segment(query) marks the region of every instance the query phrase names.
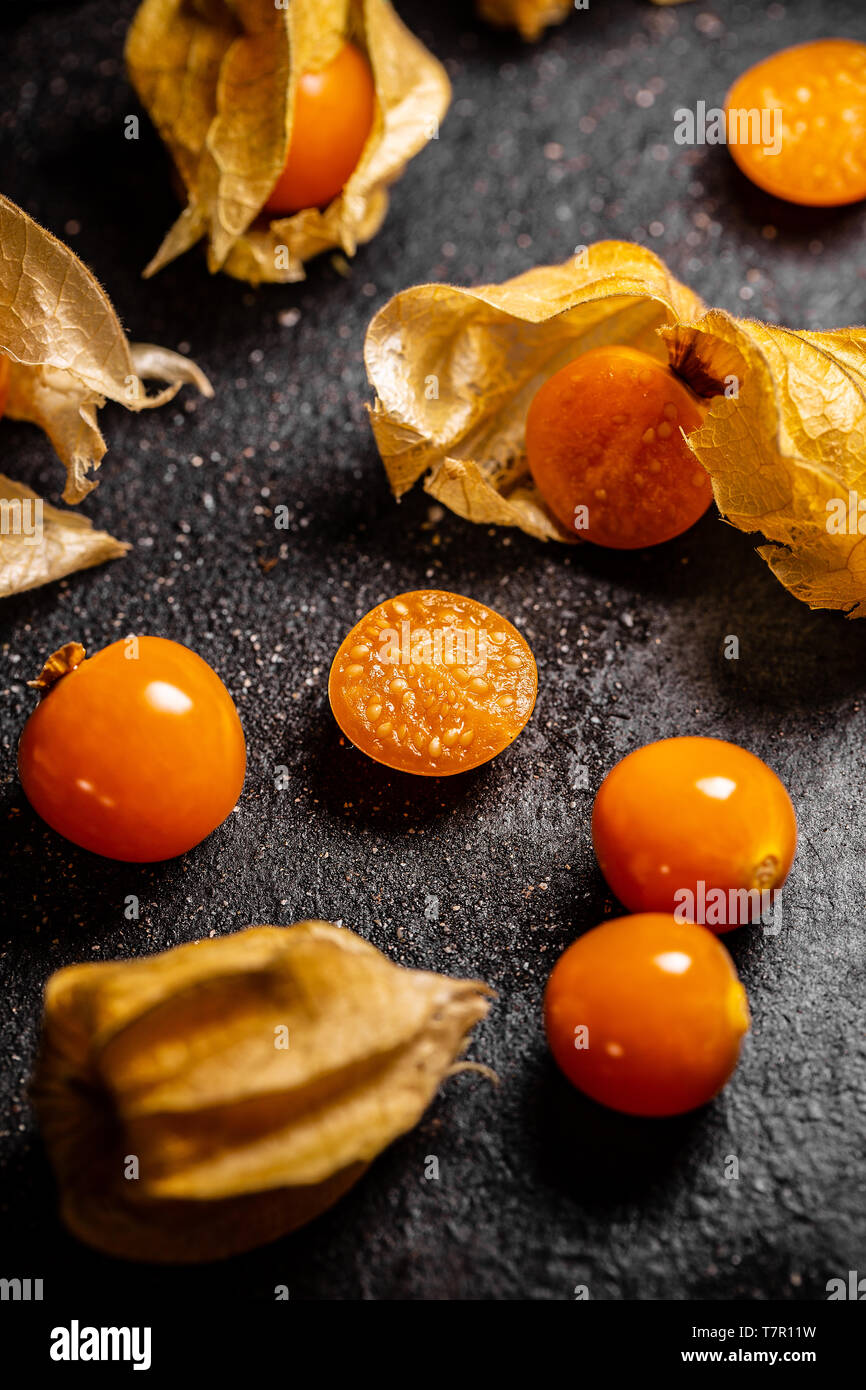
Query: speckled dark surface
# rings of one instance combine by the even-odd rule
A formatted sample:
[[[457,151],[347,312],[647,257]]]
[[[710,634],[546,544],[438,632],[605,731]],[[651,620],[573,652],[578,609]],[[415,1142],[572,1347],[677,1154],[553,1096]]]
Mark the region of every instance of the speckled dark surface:
[[[275,1283],[302,1299],[569,1299],[583,1282],[594,1299],[823,1299],[827,1279],[866,1267],[864,1205],[863,891],[866,626],[804,608],[781,589],[746,538],[710,516],[681,539],[648,554],[571,553],[432,513],[423,492],[393,503],[366,423],[361,344],[368,317],[396,290],[423,279],[499,280],[605,235],[645,240],[711,303],[796,326],[828,328],[866,319],[863,206],[831,213],[797,213],[750,188],[722,149],[683,150],[672,143],[674,107],[717,102],[743,67],[786,43],[837,33],[866,40],[866,13],[858,0],[690,5],[664,12],[638,0],[596,0],[535,49],[476,25],[461,2],[399,6],[448,66],[456,92],[444,129],[396,188],[387,225],[343,279],[325,257],[300,287],[250,289],[207,272],[197,251],[145,284],[138,274],[176,213],[164,154],[145,120],[138,144],[123,140],[123,116],[139,110],[122,72],[122,42],[132,3],[103,3],[37,6],[3,33],[0,188],[73,246],[106,286],[132,337],[190,350],[217,386],[212,403],[188,393],[149,417],[103,412],[110,449],[87,514],[135,547],[124,561],[7,601],[2,606],[2,1129],[3,1273],[45,1278],[47,1298],[123,1287],[125,1297],[161,1301],[271,1299]],[[53,1185],[25,1097],[44,979],[61,964],[148,952],[252,922],[288,923],[311,915],[345,922],[405,964],[485,977],[501,996],[469,1054],[497,1068],[500,1089],[469,1073],[446,1084],[417,1130],[395,1144],[340,1206],[301,1233],[244,1257],[191,1272],[119,1265],[76,1244],[58,1225]],[[711,1108],[676,1122],[631,1122],[585,1102],[560,1079],[546,1053],[538,1009],[551,964],[575,936],[616,910],[594,865],[588,828],[592,793],[611,763],[642,742],[682,731],[725,736],[763,755],[788,784],[803,830],[778,936],[742,931],[727,938],[749,993],[755,1023],[736,1079]],[[246,789],[231,821],[183,860],[147,868],[113,864],[73,849],[34,818],[16,782],[15,743],[33,700],[24,683],[48,652],[72,637],[95,649],[131,630],[161,634],[190,644],[217,668],[237,701],[250,747]],[[382,596],[427,584],[476,595],[519,623],[539,658],[540,694],[533,720],[510,752],[480,771],[439,784],[390,775],[341,743],[325,698],[329,660],[346,629]],[[3,468],[56,500],[62,470],[37,430],[3,421]],[[271,509],[289,505],[292,530],[275,532]],[[140,896],[141,922],[124,921],[126,895]],[[725,635],[739,635],[740,660],[722,658]],[[276,765],[289,765],[290,789],[274,790]],[[440,1181],[423,1179],[428,1154],[440,1160]],[[727,1155],[739,1158],[739,1180],[724,1180]]]

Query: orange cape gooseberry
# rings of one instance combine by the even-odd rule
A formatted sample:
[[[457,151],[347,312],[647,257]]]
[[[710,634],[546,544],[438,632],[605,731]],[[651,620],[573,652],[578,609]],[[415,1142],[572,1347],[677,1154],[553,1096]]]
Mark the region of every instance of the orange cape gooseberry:
[[[21,734],[18,759],[22,787],[33,808],[53,829],[74,843],[103,856],[124,861],[147,862],[172,858],[196,846],[231,813],[243,786],[246,757],[245,740],[235,705],[219,677],[199,655],[175,642],[151,635],[119,640],[86,659],[79,645],[68,670],[48,686]]]
[[[631,549],[660,543],[680,534],[700,518],[713,499],[710,480],[682,437],[702,425],[705,407],[668,367],[647,354],[625,346],[592,348],[554,374],[539,388],[530,405],[526,423],[526,450],[532,476],[551,511],[563,527],[595,543],[612,548]]]
[[[8,396],[10,368],[10,363],[7,356],[0,354],[0,417],[4,413]]]
[[[332,60],[319,70],[303,73],[298,80],[293,113],[290,143],[285,166],[263,209],[266,214],[288,215],[306,208],[322,208],[336,198],[357,166],[373,124],[375,108],[375,87],[369,62],[355,45],[347,41]]]
[[[537,668],[527,642],[510,622],[473,599],[438,590],[418,590],[387,600],[369,612],[348,634],[334,658],[329,679],[329,697],[334,716],[347,739],[373,759],[389,767],[426,776],[444,776],[467,770],[490,760],[512,743],[530,718],[537,692]]]
[[[758,187],[788,202],[810,206],[839,206],[866,198],[866,44],[842,39],[827,39],[791,47],[774,54],[746,71],[733,85],[725,100],[727,140],[732,156],[743,173]]]
[[[551,1052],[566,1077],[585,1094],[613,1109],[640,1116],[668,1116],[683,1113],[709,1102],[722,1088],[736,1068],[743,1036],[749,1029],[748,1001],[729,954],[717,938],[701,926],[678,922],[668,914],[648,913],[606,921],[579,938],[558,960],[549,978],[544,1001],[545,1028]]]
[[[592,816],[592,838],[599,865],[613,893],[630,911],[672,912],[683,921],[700,921],[720,933],[755,920],[771,908],[774,891],[784,883],[794,858],[797,837],[796,816],[784,784],[759,757],[738,746],[716,738],[678,737],[651,743],[627,755],[607,774],[596,796]]]

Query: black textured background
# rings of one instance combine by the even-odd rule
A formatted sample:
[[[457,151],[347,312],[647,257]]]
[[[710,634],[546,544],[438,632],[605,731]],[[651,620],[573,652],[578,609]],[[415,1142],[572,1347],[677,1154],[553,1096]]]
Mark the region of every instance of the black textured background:
[[[814,214],[783,206],[746,184],[723,149],[681,149],[672,142],[674,107],[717,102],[749,63],[791,42],[840,33],[866,41],[866,13],[860,0],[690,4],[665,12],[639,0],[597,0],[535,48],[483,28],[460,0],[400,3],[399,10],[449,67],[455,100],[442,131],[395,188],[388,222],[343,278],[325,256],[300,286],[256,290],[208,273],[196,250],[145,284],[138,275],[176,213],[166,158],[145,118],[137,144],[123,139],[123,117],[139,109],[123,73],[122,43],[132,3],[32,5],[1,33],[0,188],[73,247],[106,286],[131,336],[190,351],[216,384],[212,403],[185,393],[163,411],[136,417],[110,406],[101,417],[110,448],[86,513],[135,547],[125,560],[2,603],[3,986],[2,997],[3,1273],[45,1278],[47,1298],[71,1289],[169,1301],[270,1299],[279,1282],[296,1298],[568,1299],[585,1282],[593,1299],[823,1299],[826,1280],[866,1266],[864,1245],[863,854],[863,684],[866,626],[804,608],[777,584],[746,538],[710,515],[681,539],[646,553],[569,552],[434,512],[422,491],[394,504],[366,424],[362,337],[371,313],[402,286],[439,277],[465,283],[503,279],[602,236],[648,243],[710,303],[794,326],[829,328],[866,319],[863,206]],[[150,952],[253,922],[289,923],[312,915],[343,921],[405,964],[485,977],[501,995],[469,1053],[500,1072],[500,1089],[469,1073],[446,1084],[418,1128],[393,1146],[340,1206],[297,1235],[225,1264],[183,1271],[121,1265],[77,1245],[58,1225],[53,1185],[25,1097],[45,976],[66,963]],[[777,937],[745,930],[727,938],[749,993],[755,1023],[734,1082],[709,1109],[675,1122],[628,1121],[585,1102],[558,1077],[545,1049],[538,1008],[549,968],[574,936],[616,911],[590,853],[591,795],[613,761],[644,741],[687,731],[731,738],[766,758],[790,787],[803,832]],[[150,868],[114,864],[75,850],[34,818],[16,782],[14,747],[33,700],[24,683],[51,649],[74,637],[93,650],[133,630],[190,644],[217,668],[238,703],[250,750],[246,789],[231,821],[184,859]],[[510,752],[475,773],[437,783],[389,774],[340,742],[325,696],[329,660],[348,626],[385,595],[424,585],[452,588],[487,601],[521,626],[539,658],[540,694],[533,720]],[[56,500],[63,471],[35,428],[2,422],[2,468]],[[275,532],[271,508],[289,505],[292,530]],[[124,921],[126,895],[140,896],[141,922]],[[722,658],[725,635],[740,637],[740,660]],[[439,1156],[441,1180],[423,1179],[428,1154]],[[291,769],[289,790],[274,790],[276,765]],[[724,1180],[727,1155],[739,1158],[740,1180]]]

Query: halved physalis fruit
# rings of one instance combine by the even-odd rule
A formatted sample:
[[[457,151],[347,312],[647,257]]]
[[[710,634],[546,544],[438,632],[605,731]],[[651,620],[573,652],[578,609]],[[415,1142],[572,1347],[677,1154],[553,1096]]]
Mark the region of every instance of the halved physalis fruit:
[[[528,644],[512,624],[478,601],[445,591],[421,590],[398,595],[373,608],[348,634],[335,656],[329,679],[329,698],[334,715],[345,736],[372,759],[395,769],[427,776],[445,776],[471,769],[495,757],[514,741],[530,717],[537,693],[537,667]]]
[[[706,407],[663,362],[626,345],[590,349],[550,377],[539,389],[530,404],[526,424],[526,451],[533,478],[550,510],[566,529],[600,545],[627,550],[657,544],[679,535],[697,521],[713,500],[710,478],[690,450],[683,436],[701,426]]]
[[[767,192],[792,203],[809,206],[840,206],[866,198],[866,44],[844,39],[827,39],[786,48],[747,70],[733,85],[725,100],[727,140],[733,158],[746,177]]]
[[[294,101],[290,144],[284,169],[262,211],[277,216],[292,214],[305,208],[324,207],[339,194],[357,165],[373,124],[375,108],[375,86],[369,62],[355,45],[347,42],[339,50],[334,58],[319,70],[300,74]]]

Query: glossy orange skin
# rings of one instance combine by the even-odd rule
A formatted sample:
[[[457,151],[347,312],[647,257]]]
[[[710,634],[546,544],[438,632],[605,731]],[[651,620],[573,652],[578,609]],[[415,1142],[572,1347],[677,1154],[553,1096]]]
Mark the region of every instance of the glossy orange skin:
[[[704,923],[719,933],[760,917],[758,898],[731,897],[731,890],[773,890],[784,884],[795,854],[797,838],[796,814],[783,783],[758,757],[737,745],[714,738],[678,737],[645,745],[621,760],[606,777],[597,793],[592,814],[592,838],[599,865],[615,896],[633,912],[674,912],[691,921],[702,897],[699,881],[705,883],[704,896],[714,889],[724,890],[724,921],[716,921],[707,910]],[[676,895],[688,889],[691,899]]]
[[[425,776],[445,776],[468,770],[493,758],[516,738],[531,715],[537,692],[537,667],[526,641],[511,623],[477,601],[445,591],[419,590],[399,595],[373,608],[347,635],[334,658],[329,679],[329,698],[334,715],[345,736],[372,759],[389,767]]]
[[[138,658],[128,659],[129,639],[118,641],[96,653],[52,686],[27,721],[20,739],[18,761],[22,786],[35,811],[56,831],[77,845],[109,858],[135,862],[159,861],[180,855],[202,841],[231,813],[243,786],[246,758],[244,734],[232,698],[212,668],[190,649],[162,637],[138,637]]]
[[[731,154],[745,176],[765,191],[792,203],[809,206],[839,206],[866,198],[866,44],[840,39],[827,39],[783,49],[749,69],[734,83],[725,100],[725,110],[781,111],[781,148],[774,154],[760,143],[732,143],[729,127],[728,142]],[[772,142],[772,127],[765,132]]]
[[[712,500],[711,480],[685,444],[681,430],[689,433],[701,425],[706,408],[664,364],[634,348],[615,346],[590,349],[553,375],[541,386],[530,404],[526,424],[526,450],[531,473],[551,512],[566,529],[602,546],[627,550],[658,544],[680,534],[700,518]]]
[[[263,209],[266,214],[288,215],[306,208],[324,207],[337,197],[357,166],[373,124],[375,109],[375,86],[370,66],[365,56],[352,43],[346,43],[332,61],[319,71],[302,74],[298,80],[289,150],[285,167]]]
[[[579,938],[558,960],[548,981],[544,1004],[545,1029],[552,1054],[567,1078],[584,1093],[612,1109],[639,1116],[670,1116],[689,1111],[710,1101],[724,1086],[736,1067],[743,1037],[750,1027],[747,999],[730,956],[718,938],[701,926],[676,922],[669,914],[646,913],[607,921]]]
[[[4,355],[0,355],[0,416],[1,418],[5,410],[8,394],[10,367],[9,359]]]

